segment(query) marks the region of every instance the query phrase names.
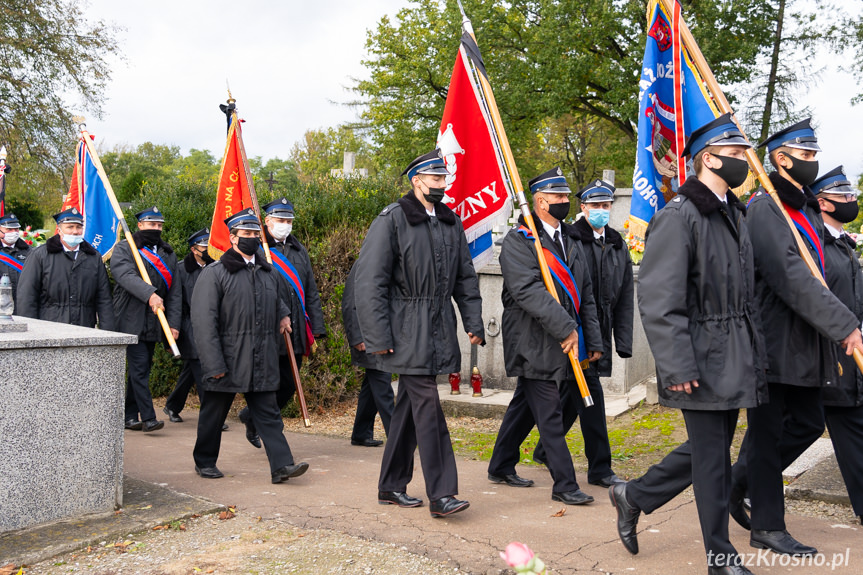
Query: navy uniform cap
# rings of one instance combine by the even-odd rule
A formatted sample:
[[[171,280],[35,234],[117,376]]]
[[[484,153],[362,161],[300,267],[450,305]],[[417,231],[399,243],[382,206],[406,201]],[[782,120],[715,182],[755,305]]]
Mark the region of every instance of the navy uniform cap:
[[[271,216],[279,218],[290,219],[295,218],[293,205],[287,198],[283,197],[275,200],[262,207],[267,216]]]
[[[570,194],[571,191],[560,167],[556,167],[534,178],[529,181],[529,188],[531,193],[539,193],[537,192],[547,193]]]
[[[758,148],[766,146],[769,153],[780,147],[787,147],[813,151],[818,152],[822,151],[818,145],[814,130],[811,126],[811,118],[807,118],[780,131],[770,136],[765,140],[759,144]]]
[[[165,222],[164,217],[161,211],[157,207],[153,206],[153,207],[143,210],[134,215],[136,216],[138,222],[146,221],[157,222]]]
[[[614,202],[615,187],[609,183],[599,179],[596,179],[585,187],[580,192],[580,199],[582,203]]]
[[[54,215],[53,218],[57,224],[64,223],[74,223],[83,224],[84,222],[82,213],[78,209],[73,207]]]
[[[708,146],[742,146],[748,148],[753,148],[733,120],[730,113],[726,113],[698,128],[692,132],[688,141],[679,157],[695,156]]]
[[[852,183],[847,177],[841,165],[819,178],[809,186],[811,191],[816,195],[821,193],[830,194],[842,194],[840,195],[852,194],[857,195],[858,191],[854,188]]]
[[[14,213],[8,213],[0,218],[0,227],[13,228],[21,228],[20,223],[17,217]]]
[[[241,229],[257,231],[261,231],[260,223],[253,209],[251,208],[246,208],[225,219],[224,221],[229,230]]]
[[[208,228],[204,228],[194,233],[187,239],[188,245],[190,247],[197,245],[207,246],[210,235],[210,232]]]
[[[427,174],[446,175],[449,173],[439,148],[422,155],[414,159],[402,173],[402,175],[407,175],[408,179],[412,179],[416,174]]]

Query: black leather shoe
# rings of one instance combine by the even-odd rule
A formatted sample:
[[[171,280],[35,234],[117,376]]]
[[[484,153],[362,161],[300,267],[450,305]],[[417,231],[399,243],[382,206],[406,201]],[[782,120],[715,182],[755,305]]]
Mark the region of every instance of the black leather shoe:
[[[618,483],[625,483],[625,481],[621,479],[615,474],[610,475],[595,481],[589,481],[590,484],[600,486],[605,488],[609,488]]]
[[[499,476],[488,473],[488,479],[493,483],[501,484],[505,483],[510,486],[517,487],[530,487],[534,485],[534,481],[520,477],[516,474],[514,474]]]
[[[593,497],[583,492],[579,489],[566,492],[552,492],[552,500],[562,502],[568,505],[581,505],[591,503],[595,500]]]
[[[222,431],[228,431],[229,429],[229,427],[227,423],[226,423],[222,425]]]
[[[195,470],[198,475],[203,478],[214,479],[220,478],[224,477],[223,473],[215,466],[211,467],[200,468],[197,466],[195,466]]]
[[[731,517],[743,528],[747,530],[751,530],[751,524],[749,516],[746,511],[742,494],[736,494],[732,488],[732,490],[729,502],[729,512]]]
[[[135,419],[127,419],[124,424],[125,429],[130,430],[142,430],[142,422]]]
[[[301,462],[296,464],[285,466],[272,473],[272,483],[277,484],[292,478],[303,475],[309,469],[309,464],[305,462]]]
[[[752,529],[750,537],[750,544],[753,548],[764,549],[768,549],[778,554],[797,556],[815,555],[818,552],[816,548],[802,544],[791,536],[786,530],[762,530]]]
[[[708,575],[753,575],[753,573],[744,566],[731,565],[733,566],[715,567],[708,567]]]
[[[547,466],[547,461],[543,458],[534,454],[532,457],[533,461],[538,464]]]
[[[169,409],[168,410],[167,406],[163,408],[163,412],[167,415],[170,421],[174,423],[179,423],[184,421],[180,415]]]
[[[142,427],[143,432],[149,432],[158,430],[164,428],[164,422],[156,419],[152,419],[143,422]]]
[[[609,488],[609,497],[613,506],[617,511],[617,530],[622,543],[627,550],[633,555],[638,554],[639,550],[636,530],[638,521],[641,511],[638,507],[628,502],[626,498],[626,483],[620,483]]]
[[[246,430],[245,435],[250,444],[256,448],[261,448],[262,446],[261,440],[257,432],[256,428],[252,420],[248,415],[244,421],[241,411],[240,420],[245,426]]]
[[[460,512],[468,508],[470,504],[465,500],[459,500],[451,496],[447,496],[431,502],[430,505],[430,512],[432,517],[435,518],[443,517]]]
[[[371,439],[355,439],[351,438],[351,444],[355,446],[374,447],[378,447],[383,445],[383,441],[379,440]]]
[[[412,497],[403,492],[387,491],[379,491],[378,496],[378,502],[382,505],[396,505],[399,507],[408,508],[419,507],[423,505],[423,501],[421,499]]]

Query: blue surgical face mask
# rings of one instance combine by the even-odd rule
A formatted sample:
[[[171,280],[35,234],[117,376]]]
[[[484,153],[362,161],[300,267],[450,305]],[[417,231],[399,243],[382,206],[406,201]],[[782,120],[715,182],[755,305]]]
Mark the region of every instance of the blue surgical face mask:
[[[77,246],[82,243],[84,239],[83,235],[66,234],[62,234],[62,239],[68,246],[73,248]]]
[[[608,224],[610,216],[610,210],[595,208],[590,208],[588,216],[588,220],[592,227],[597,228],[603,228]]]

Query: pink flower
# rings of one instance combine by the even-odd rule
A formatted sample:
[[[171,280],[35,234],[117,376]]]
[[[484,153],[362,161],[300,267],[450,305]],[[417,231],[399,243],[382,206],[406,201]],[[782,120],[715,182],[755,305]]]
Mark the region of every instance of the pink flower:
[[[546,573],[545,565],[531,550],[527,545],[519,542],[512,542],[506,547],[505,552],[500,553],[501,558],[505,560],[509,566],[515,569],[517,573],[536,574],[541,574]]]
[[[500,553],[501,557],[512,567],[521,566],[525,565],[535,556],[528,546],[519,542],[511,542],[506,548],[505,552]]]

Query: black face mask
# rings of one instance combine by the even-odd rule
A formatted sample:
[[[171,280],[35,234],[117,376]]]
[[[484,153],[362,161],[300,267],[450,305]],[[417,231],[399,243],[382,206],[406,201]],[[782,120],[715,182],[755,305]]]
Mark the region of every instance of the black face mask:
[[[199,256],[205,264],[209,264],[213,262],[214,260],[209,254],[207,249],[204,249],[203,252],[197,252]]]
[[[549,215],[557,220],[561,221],[565,219],[568,215],[570,210],[570,201],[565,202],[553,204],[549,203],[548,211]]]
[[[433,188],[428,186],[421,178],[420,180],[427,189],[427,192],[423,192],[423,196],[426,202],[430,203],[435,204],[439,203],[444,198],[445,192],[445,188]]]
[[[248,256],[252,256],[257,252],[261,245],[259,239],[254,237],[238,237],[237,247],[239,251]]]
[[[148,229],[146,230],[139,230],[138,233],[144,245],[149,246],[154,245],[158,245],[161,239],[162,230]]]
[[[841,223],[849,223],[853,221],[858,217],[859,209],[857,202],[837,202],[826,198],[822,198],[834,207],[834,211],[825,213],[836,220]]]
[[[790,167],[786,167],[785,170],[790,178],[803,186],[807,186],[814,182],[817,177],[819,169],[819,165],[818,161],[808,161],[795,158],[785,153],[785,157],[793,163]]]
[[[743,184],[747,177],[749,170],[747,161],[732,157],[711,154],[722,161],[722,166],[718,168],[708,168],[714,173],[725,181],[729,188],[736,188]]]

